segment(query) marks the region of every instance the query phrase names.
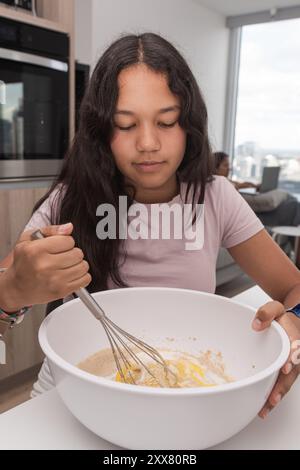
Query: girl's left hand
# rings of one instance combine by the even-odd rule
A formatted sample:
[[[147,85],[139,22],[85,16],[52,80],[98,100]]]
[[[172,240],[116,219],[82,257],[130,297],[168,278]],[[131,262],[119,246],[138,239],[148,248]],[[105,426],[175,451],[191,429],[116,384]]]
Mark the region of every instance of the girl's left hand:
[[[284,328],[291,342],[291,349],[289,357],[287,361],[281,369],[277,381],[272,390],[265,404],[259,414],[260,418],[265,418],[270,411],[276,406],[290,389],[297,378],[300,372],[300,319],[296,317],[293,313],[286,313],[284,305],[277,301],[270,301],[259,308],[252,323],[252,327],[257,331],[261,331],[270,326],[271,322],[275,319]]]

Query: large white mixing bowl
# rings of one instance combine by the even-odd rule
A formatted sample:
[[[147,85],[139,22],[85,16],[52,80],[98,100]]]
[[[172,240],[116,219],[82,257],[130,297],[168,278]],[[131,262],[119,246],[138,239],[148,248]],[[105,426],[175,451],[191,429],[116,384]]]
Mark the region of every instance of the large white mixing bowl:
[[[290,347],[289,339],[278,323],[274,322],[265,332],[256,333],[250,326],[256,310],[223,297],[189,290],[165,288],[125,288],[96,293],[95,297],[111,319],[126,330],[156,346],[192,352],[204,351],[208,349],[221,352],[229,373],[236,378],[235,382],[214,387],[202,388],[170,389],[152,388],[118,383],[94,376],[77,368],[76,364],[100,349],[107,348],[109,344],[101,325],[88,311],[78,299],[66,303],[55,310],[44,320],[39,333],[40,344],[48,359],[60,396],[73,415],[90,430],[105,439],[124,448],[135,449],[203,449],[217,444],[243,429],[256,415],[264,403],[276,380],[279,370],[288,358]]]

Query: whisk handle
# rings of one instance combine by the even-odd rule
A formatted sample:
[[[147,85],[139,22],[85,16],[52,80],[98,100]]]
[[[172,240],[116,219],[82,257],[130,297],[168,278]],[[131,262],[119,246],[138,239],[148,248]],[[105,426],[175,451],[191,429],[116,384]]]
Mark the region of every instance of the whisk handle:
[[[75,293],[94,316],[96,319],[101,321],[105,317],[105,313],[104,312],[99,305],[91,295],[85,288],[81,288],[77,290],[76,289]],[[31,234],[31,239],[34,240],[41,239],[45,238],[45,237],[40,230],[37,230]]]
[[[75,293],[81,300],[89,310],[94,316],[96,319],[101,321],[105,317],[105,313],[104,312],[99,305],[88,291],[84,288],[80,288],[79,290],[75,291]]]

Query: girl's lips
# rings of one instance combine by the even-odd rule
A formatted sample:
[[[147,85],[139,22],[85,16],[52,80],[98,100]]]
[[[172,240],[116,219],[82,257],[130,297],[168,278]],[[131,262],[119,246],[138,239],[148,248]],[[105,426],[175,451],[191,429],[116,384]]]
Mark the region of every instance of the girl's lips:
[[[143,163],[136,164],[138,163],[134,163],[134,165],[138,171],[147,172],[145,173],[154,172],[160,169],[161,167],[165,162],[143,162]]]

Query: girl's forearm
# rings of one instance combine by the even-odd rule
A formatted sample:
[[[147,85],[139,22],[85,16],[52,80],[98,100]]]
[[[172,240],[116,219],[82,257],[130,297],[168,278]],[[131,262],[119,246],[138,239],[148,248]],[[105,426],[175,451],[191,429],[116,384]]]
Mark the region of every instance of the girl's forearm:
[[[290,308],[294,306],[299,303],[300,303],[300,283],[298,284],[297,284],[289,291],[284,300],[283,303],[285,307],[286,308]]]

